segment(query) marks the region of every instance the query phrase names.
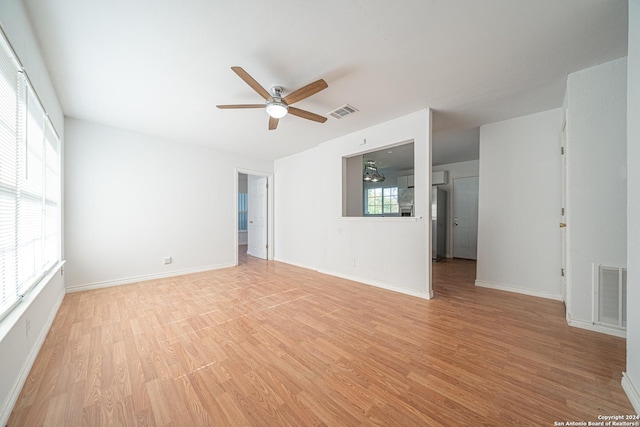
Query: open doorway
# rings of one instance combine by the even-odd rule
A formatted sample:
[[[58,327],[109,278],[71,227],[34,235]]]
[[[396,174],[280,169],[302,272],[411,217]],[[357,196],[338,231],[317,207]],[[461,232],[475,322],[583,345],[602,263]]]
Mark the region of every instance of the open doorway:
[[[267,260],[273,258],[272,247],[273,212],[271,184],[272,174],[238,169],[236,173],[237,203],[237,221],[236,225],[237,241],[236,265],[247,262],[250,258]]]
[[[462,130],[451,130],[436,132],[432,135],[432,207],[432,284],[435,294],[450,283],[474,283],[476,273],[479,181],[479,128]]]

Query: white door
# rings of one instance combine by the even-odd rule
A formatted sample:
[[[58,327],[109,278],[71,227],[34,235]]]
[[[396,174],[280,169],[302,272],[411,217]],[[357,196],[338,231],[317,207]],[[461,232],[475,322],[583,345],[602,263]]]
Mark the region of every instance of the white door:
[[[248,175],[248,210],[247,214],[248,220],[248,246],[247,253],[252,256],[267,260],[267,177]]]
[[[478,177],[454,178],[453,181],[453,257],[458,258],[473,259],[477,259],[478,204]]]

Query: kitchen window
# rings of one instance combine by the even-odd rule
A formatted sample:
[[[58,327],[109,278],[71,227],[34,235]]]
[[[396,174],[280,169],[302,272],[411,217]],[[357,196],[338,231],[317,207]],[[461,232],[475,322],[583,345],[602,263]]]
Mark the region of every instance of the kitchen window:
[[[370,188],[365,190],[365,215],[374,215],[397,214],[399,213],[398,197],[398,187],[379,187],[377,188]]]

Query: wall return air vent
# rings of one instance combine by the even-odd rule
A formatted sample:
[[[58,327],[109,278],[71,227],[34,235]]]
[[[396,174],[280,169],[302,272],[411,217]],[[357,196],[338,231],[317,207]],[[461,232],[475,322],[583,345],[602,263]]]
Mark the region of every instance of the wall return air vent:
[[[597,271],[594,271],[594,279],[598,280],[595,285],[594,314],[594,319],[596,324],[626,330],[627,322],[627,272],[626,268],[618,267],[612,267],[597,265]]]
[[[327,114],[337,119],[340,119],[346,116],[354,113],[358,111],[360,111],[353,106],[346,104],[330,112]]]

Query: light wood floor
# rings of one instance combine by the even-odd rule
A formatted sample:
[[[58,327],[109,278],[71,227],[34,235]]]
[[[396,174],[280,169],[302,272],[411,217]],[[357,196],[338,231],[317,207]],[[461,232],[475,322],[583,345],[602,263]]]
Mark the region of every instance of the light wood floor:
[[[520,425],[553,426],[555,421],[597,421],[597,416],[634,413],[619,384],[625,367],[625,340],[566,326],[560,302],[474,287],[475,263],[470,261],[441,262],[434,265],[435,299],[428,301],[375,288],[288,265],[244,256],[240,267],[66,295],[9,421],[9,426],[105,426],[109,425],[182,426],[315,426]]]

